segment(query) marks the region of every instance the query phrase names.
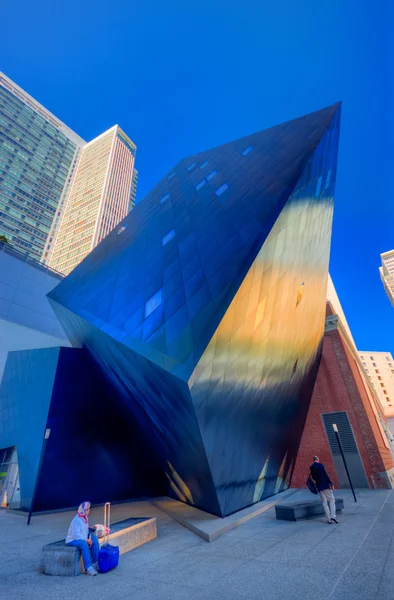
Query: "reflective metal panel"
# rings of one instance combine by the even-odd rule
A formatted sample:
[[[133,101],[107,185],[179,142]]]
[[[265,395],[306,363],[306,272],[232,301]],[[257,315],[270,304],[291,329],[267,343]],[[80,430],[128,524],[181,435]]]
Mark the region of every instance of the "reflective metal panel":
[[[112,387],[114,395],[135,417],[144,440],[168,478],[170,494],[218,515],[228,514],[276,492],[288,485],[313,387],[320,340],[323,335],[326,285],[339,128],[339,104],[181,161],[104,241],[48,296],[73,344],[87,349]],[[207,174],[205,185],[200,185],[205,167]]]

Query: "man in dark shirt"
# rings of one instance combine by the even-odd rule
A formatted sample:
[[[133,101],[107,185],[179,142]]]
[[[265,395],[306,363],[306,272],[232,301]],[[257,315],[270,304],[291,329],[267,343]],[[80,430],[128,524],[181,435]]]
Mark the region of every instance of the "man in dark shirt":
[[[334,497],[333,490],[334,486],[323,464],[319,460],[318,456],[314,456],[314,462],[310,468],[311,475],[319,492],[327,519],[327,524],[337,523],[336,514],[335,498]]]

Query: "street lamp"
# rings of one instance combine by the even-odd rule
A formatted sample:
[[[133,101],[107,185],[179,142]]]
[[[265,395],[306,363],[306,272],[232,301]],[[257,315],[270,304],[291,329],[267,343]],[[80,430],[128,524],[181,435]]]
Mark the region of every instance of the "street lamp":
[[[347,464],[343,450],[342,444],[340,438],[337,424],[332,424],[333,428],[337,441],[340,451],[344,465],[352,493],[353,493],[354,501],[357,502],[357,501],[354,489],[352,483],[350,475]]]

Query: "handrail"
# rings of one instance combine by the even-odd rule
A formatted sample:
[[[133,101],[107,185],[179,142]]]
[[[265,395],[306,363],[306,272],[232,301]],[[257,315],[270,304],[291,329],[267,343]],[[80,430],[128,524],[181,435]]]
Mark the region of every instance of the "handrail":
[[[37,268],[47,272],[52,275],[59,279],[65,278],[65,275],[43,263],[18,250],[9,244],[10,243],[0,241],[0,251],[15,257],[24,262],[28,264],[31,264]]]

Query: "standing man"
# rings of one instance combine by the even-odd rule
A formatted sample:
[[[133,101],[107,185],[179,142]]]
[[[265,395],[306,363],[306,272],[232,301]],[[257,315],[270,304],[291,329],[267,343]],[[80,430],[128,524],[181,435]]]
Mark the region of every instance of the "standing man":
[[[338,524],[336,517],[336,509],[335,500],[333,492],[334,486],[323,464],[319,460],[318,456],[314,456],[314,462],[310,468],[311,475],[319,492],[327,519],[327,523],[330,524],[334,523]]]

